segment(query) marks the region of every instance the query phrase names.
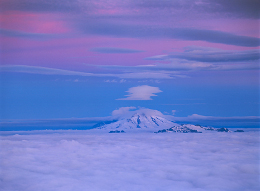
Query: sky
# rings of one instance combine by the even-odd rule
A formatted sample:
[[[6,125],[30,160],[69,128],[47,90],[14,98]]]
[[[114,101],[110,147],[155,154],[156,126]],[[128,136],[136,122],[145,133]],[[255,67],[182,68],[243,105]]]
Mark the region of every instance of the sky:
[[[240,120],[258,117],[258,123],[254,122],[254,126],[259,126],[260,111],[259,106],[259,47],[260,43],[259,30],[260,2],[256,0],[189,0],[185,1],[177,0],[105,0],[1,0],[0,5],[0,86],[1,105],[0,116],[1,122],[21,120],[88,119],[87,118],[112,116],[113,111],[124,107],[147,108],[157,110],[164,114],[187,119],[191,116],[206,116],[212,119],[236,119]],[[251,122],[247,122],[242,126],[252,126]]]

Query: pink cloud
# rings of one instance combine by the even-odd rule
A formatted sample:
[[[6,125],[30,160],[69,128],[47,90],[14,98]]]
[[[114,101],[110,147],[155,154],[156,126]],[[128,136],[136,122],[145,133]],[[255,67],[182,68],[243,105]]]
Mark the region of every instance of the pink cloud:
[[[58,33],[65,33],[70,32],[70,29],[66,26],[65,22],[60,19],[61,15],[46,13],[33,13],[29,12],[11,11],[8,11],[1,13],[0,22],[3,29],[19,31],[31,33],[45,33],[49,34]]]

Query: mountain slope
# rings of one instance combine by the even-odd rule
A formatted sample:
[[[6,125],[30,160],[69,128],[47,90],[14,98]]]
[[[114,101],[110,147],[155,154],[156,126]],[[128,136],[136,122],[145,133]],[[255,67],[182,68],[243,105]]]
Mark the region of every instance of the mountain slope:
[[[152,115],[148,115],[144,112],[138,112],[129,117],[119,119],[118,121],[98,127],[98,129],[111,129],[111,130],[115,129],[119,130],[134,129],[157,129],[169,128],[173,126],[177,125],[177,124],[160,116]]]

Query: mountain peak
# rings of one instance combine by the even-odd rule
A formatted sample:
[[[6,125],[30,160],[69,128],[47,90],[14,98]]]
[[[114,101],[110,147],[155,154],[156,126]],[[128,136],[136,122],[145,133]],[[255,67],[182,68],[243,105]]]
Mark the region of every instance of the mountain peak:
[[[129,111],[131,112],[126,115],[119,116],[119,120],[113,123],[107,124],[104,125],[99,127],[99,128],[123,130],[128,129],[158,129],[169,128],[175,125],[177,125],[171,121],[164,118],[162,113],[158,111],[149,109],[139,109],[141,110],[133,111]]]

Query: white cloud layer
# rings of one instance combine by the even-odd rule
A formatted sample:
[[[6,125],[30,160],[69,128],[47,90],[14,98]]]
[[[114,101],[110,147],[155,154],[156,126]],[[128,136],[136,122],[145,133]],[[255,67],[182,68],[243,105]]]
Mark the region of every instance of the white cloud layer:
[[[248,190],[253,191],[259,190],[259,132],[225,133],[181,134],[152,134],[144,133],[132,134],[128,133],[120,134],[97,133],[93,131],[66,131],[16,132],[1,132],[0,141],[1,148],[0,153],[1,162],[0,183],[0,191],[13,191],[18,190],[33,191],[37,190],[46,191],[73,191],[77,190],[100,191],[135,191],[139,190],[146,191],[154,191],[158,190],[169,191],[175,190],[190,191],[229,191],[233,190],[240,191]]]
[[[240,121],[247,122],[245,121],[254,122],[260,122],[260,116],[242,116],[224,117],[206,116],[195,114],[193,114],[186,117],[174,117],[170,118],[173,120],[180,121],[187,121],[194,122],[203,120],[206,121],[225,121],[236,122]]]
[[[157,116],[164,117],[164,116],[160,111],[156,110],[154,110],[146,108],[138,108],[138,109],[135,107],[122,107],[118,109],[117,109],[112,112],[112,117],[115,117],[117,119],[128,118],[132,116],[137,113],[144,113],[149,116]]]
[[[161,70],[163,71],[141,71],[139,67],[139,72],[135,71],[123,72],[117,73],[97,73],[83,72],[60,69],[37,66],[17,65],[2,65],[4,66],[0,66],[0,71],[3,72],[13,72],[24,73],[35,74],[50,75],[54,75],[75,76],[96,77],[113,77],[121,79],[119,83],[125,82],[124,78],[129,79],[172,79],[176,77],[184,77],[186,76],[176,74],[173,72],[167,71]],[[117,82],[117,80],[113,79],[115,80],[105,80],[105,82]]]
[[[127,91],[125,91],[129,93],[126,98],[121,98],[117,100],[152,100],[151,97],[154,96],[158,96],[154,94],[162,92],[158,87],[154,87],[146,85],[141,85],[143,86],[132,87]]]
[[[132,110],[136,109],[136,107],[122,107],[118,109],[117,109],[112,112],[112,116],[122,116],[129,113],[131,109]]]

